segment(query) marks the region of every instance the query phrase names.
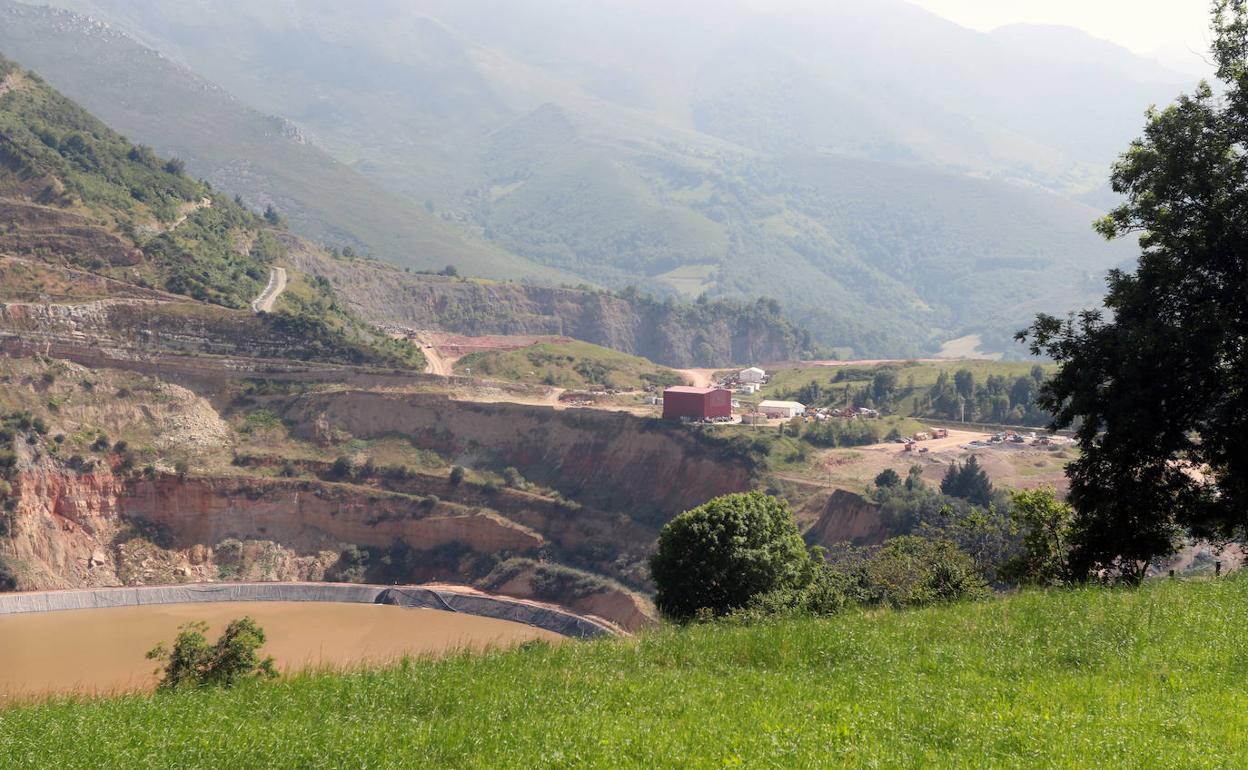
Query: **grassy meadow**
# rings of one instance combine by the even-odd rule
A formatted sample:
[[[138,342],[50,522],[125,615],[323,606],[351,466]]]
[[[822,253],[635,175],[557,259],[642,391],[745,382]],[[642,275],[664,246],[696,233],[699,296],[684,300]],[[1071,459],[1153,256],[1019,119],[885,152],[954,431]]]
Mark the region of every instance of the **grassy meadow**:
[[[473,353],[461,358],[455,365],[456,374],[470,372],[475,376],[532,384],[541,384],[576,389],[610,388],[622,390],[638,390],[648,385],[658,388],[682,384],[682,377],[672,370],[643,358],[581,341],[569,340],[565,342],[543,342],[516,350]]]
[[[406,662],[385,670],[309,674],[236,689],[23,705],[0,710],[0,761],[7,767],[108,768],[179,767],[417,768],[654,767],[1231,768],[1248,766],[1248,692],[1241,686],[1248,671],[1248,578],[1219,581],[1155,582],[1137,591],[1098,589],[1026,593],[1001,600],[908,612],[864,611],[822,620],[790,619],[752,627],[717,625],[655,631],[634,639],[532,646],[509,652]]]

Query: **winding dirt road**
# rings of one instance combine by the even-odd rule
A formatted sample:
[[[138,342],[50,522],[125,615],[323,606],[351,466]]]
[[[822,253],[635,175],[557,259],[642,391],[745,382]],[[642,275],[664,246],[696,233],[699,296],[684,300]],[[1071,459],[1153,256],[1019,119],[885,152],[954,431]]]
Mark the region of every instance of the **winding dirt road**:
[[[257,313],[263,312],[267,313],[272,312],[275,303],[287,286],[287,271],[281,267],[275,267],[271,269],[269,281],[266,287],[252,303],[253,310]]]
[[[445,358],[437,347],[432,337],[426,334],[420,333],[411,339],[419,346],[427,362],[426,373],[447,377],[453,375],[453,362]]]

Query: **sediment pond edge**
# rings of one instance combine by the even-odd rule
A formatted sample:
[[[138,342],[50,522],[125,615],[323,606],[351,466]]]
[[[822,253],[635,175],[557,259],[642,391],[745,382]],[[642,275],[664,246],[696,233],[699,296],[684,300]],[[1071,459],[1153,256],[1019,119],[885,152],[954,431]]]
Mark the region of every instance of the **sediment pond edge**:
[[[0,616],[6,615],[150,605],[237,602],[309,602],[379,604],[413,608],[425,608],[503,620],[531,626],[567,637],[586,639],[614,635],[610,628],[591,619],[553,608],[511,599],[432,588],[313,583],[214,583],[198,584],[81,589],[0,594]]]

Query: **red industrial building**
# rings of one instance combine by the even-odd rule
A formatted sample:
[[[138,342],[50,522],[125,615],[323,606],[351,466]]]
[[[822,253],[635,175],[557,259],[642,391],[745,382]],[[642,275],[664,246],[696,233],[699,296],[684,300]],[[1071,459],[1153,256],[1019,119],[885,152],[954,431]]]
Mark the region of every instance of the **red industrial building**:
[[[682,418],[696,420],[732,417],[731,392],[722,388],[700,388],[680,386],[665,389],[663,399],[663,419],[677,420]]]

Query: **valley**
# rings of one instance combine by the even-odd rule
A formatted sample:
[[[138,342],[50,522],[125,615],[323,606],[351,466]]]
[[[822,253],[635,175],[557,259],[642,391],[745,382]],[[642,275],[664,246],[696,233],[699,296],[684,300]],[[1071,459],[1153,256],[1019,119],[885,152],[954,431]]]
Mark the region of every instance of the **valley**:
[[[1143,106],[1168,97],[1185,78],[1100,41],[1066,36],[1061,43],[1084,53],[1068,61],[1048,51],[1043,28],[990,35],[970,32],[903,3],[839,0],[822,8],[793,5],[765,23],[748,3],[643,4],[646,23],[619,19],[619,39],[604,39],[593,18],[621,18],[619,9],[525,2],[493,9],[488,22],[461,7],[433,0],[347,12],[340,8],[215,0],[194,12],[159,1],[57,0],[56,10],[5,0],[0,46],[140,143],[183,159],[192,173],[262,209],[271,204],[304,238],[426,272],[456,266],[463,274],[549,286],[582,284],[671,301],[778,299],[786,320],[810,331],[814,342],[865,357],[929,356],[947,342],[978,334],[985,354],[1021,356],[1010,335],[1039,309],[1078,310],[1097,300],[1106,271],[1134,260],[1134,244],[1104,242],[1088,227],[1114,200],[1102,181],[1116,151],[1131,137]],[[509,315],[508,320],[448,316],[448,332],[586,336],[542,319]],[[358,311],[370,303],[411,329],[434,328],[421,306],[388,288],[389,298],[349,298]],[[668,351],[642,337],[620,349],[672,365],[720,365],[697,351],[699,340]],[[895,23],[928,42],[893,61],[880,31]],[[694,39],[669,51],[646,26],[685,30]],[[568,45],[549,18],[571,18],[591,45]],[[943,50],[962,50],[976,65],[947,68]],[[291,64],[313,51],[322,65],[310,69]],[[1060,87],[1032,78],[1035,71],[1052,72]],[[799,356],[770,354],[731,359],[786,360]]]

